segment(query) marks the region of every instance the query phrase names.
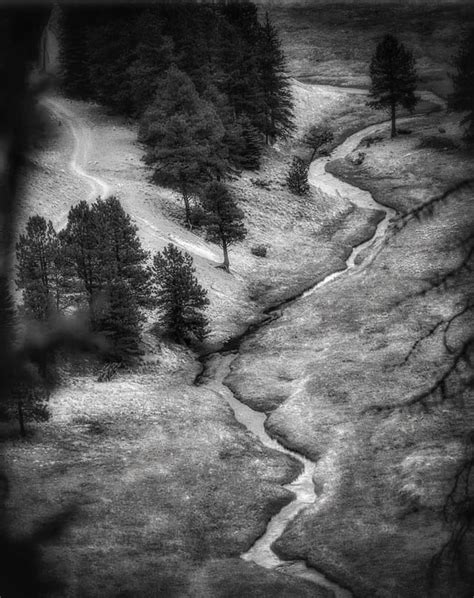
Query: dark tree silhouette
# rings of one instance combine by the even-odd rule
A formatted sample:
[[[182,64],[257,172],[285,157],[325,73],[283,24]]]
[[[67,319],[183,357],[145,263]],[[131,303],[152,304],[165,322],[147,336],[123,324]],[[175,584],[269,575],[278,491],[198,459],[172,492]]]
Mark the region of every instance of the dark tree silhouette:
[[[100,294],[107,291],[110,284],[118,278],[129,283],[134,292],[138,305],[146,305],[148,300],[148,274],[145,265],[148,254],[142,248],[137,233],[137,228],[116,197],[110,197],[105,200],[99,199],[90,205],[83,201],[70,209],[66,228],[62,236],[68,258],[85,292],[92,314],[92,320],[96,319],[94,313]]]
[[[466,116],[462,119],[461,124],[468,124],[464,136],[469,140],[474,140],[474,28],[468,32],[465,38],[454,61],[456,72],[452,77],[454,90],[449,99],[449,105],[451,109],[458,111],[467,111]]]
[[[262,126],[266,144],[272,143],[277,138],[285,138],[294,129],[293,114],[293,101],[289,79],[285,72],[285,59],[277,33],[266,12],[265,21],[260,28],[259,41],[259,59],[258,66],[260,75],[259,79],[262,90],[263,110],[263,121]]]
[[[223,183],[216,181],[208,185],[201,200],[202,206],[205,212],[204,223],[207,239],[218,244],[222,247],[224,259],[222,267],[229,273],[229,263],[228,250],[229,246],[244,239],[247,233],[243,223],[244,213],[237,205],[229,190]]]
[[[127,281],[120,279],[114,279],[108,285],[105,307],[103,314],[98,323],[98,328],[108,341],[108,345],[102,354],[107,361],[126,364],[133,364],[139,356],[143,354],[143,349],[141,343],[141,334],[143,317],[137,304],[136,294]]]
[[[328,155],[328,146],[333,142],[334,138],[333,132],[327,124],[323,123],[324,124],[311,126],[306,132],[303,137],[303,143],[309,147],[312,151],[309,163],[313,161],[316,156]]]
[[[70,285],[70,274],[65,266],[64,255],[64,250],[51,222],[47,221],[42,217],[37,215],[29,218],[26,227],[26,234],[22,235],[16,245],[17,267],[17,286],[23,290],[23,299],[25,308],[28,314],[36,319],[46,321],[54,312],[59,313],[64,306],[64,296]]]
[[[202,341],[206,335],[208,322],[203,312],[209,302],[205,289],[198,284],[191,256],[180,251],[171,243],[161,251],[154,256],[153,265],[154,281],[156,286],[155,299],[159,312],[159,324],[164,333],[179,342],[188,342],[194,338]]]
[[[294,155],[286,180],[287,184],[291,192],[297,195],[304,195],[309,192],[308,175],[308,164],[300,158]]]
[[[152,167],[154,181],[178,190],[182,195],[185,207],[186,224],[190,225],[190,196],[198,191],[200,185],[216,176],[223,176],[228,166],[226,158],[222,154],[222,142],[225,132],[224,127],[213,105],[199,97],[194,85],[188,76],[173,66],[167,72],[157,91],[153,104],[148,108],[142,119],[139,138],[149,146],[146,155],[146,163]]]
[[[130,79],[131,97],[135,113],[140,116],[152,102],[159,84],[162,73],[169,68],[173,54],[173,43],[171,37],[163,35],[163,21],[155,11],[147,10],[138,17],[135,27],[135,33],[137,42],[132,61],[128,69],[128,75]]]
[[[370,96],[374,99],[368,103],[372,108],[388,110],[391,117],[391,138],[395,137],[397,133],[396,126],[396,109],[398,105],[412,112],[418,100],[415,94],[417,79],[414,59],[412,53],[392,35],[387,34],[378,45],[370,64],[370,75],[371,79]]]

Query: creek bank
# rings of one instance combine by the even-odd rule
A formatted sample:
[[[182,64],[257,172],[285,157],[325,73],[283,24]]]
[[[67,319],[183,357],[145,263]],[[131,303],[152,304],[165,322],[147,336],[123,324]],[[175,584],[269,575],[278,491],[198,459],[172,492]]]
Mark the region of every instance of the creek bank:
[[[385,244],[381,238],[378,253],[350,276],[343,276],[290,306],[282,317],[244,343],[226,382],[250,405],[270,404],[277,395],[280,404],[269,416],[267,429],[303,454],[319,456],[313,479],[318,490],[318,502],[298,513],[272,547],[285,558],[305,560],[361,597],[417,597],[448,595],[446,585],[433,594],[427,586],[427,570],[432,557],[441,547],[450,532],[440,514],[462,451],[461,440],[473,424],[472,398],[467,390],[464,409],[449,401],[431,403],[429,409],[400,409],[373,415],[365,411],[372,406],[402,403],[420,389],[427,388],[447,364],[443,345],[436,336],[428,337],[406,363],[411,347],[438,321],[449,316],[469,289],[466,281],[449,292],[426,297],[415,294],[463,254],[452,238],[467,238],[474,222],[474,208],[469,194],[464,193],[439,206],[432,217],[410,222]],[[456,165],[444,152],[417,151],[417,140],[401,139],[387,144],[387,152],[372,146],[368,152],[366,174],[376,178],[379,198],[387,187],[392,188],[393,206],[416,205],[451,184],[453,174],[465,178],[473,167],[458,154]],[[410,180],[433,181],[423,189],[410,185]],[[457,595],[465,595],[463,585],[457,584]],[[400,154],[393,164],[395,152]]]

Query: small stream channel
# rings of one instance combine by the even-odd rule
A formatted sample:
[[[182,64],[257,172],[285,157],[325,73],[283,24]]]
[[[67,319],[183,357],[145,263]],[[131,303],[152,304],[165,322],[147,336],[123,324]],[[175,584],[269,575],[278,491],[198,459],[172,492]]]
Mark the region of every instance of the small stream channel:
[[[238,400],[226,385],[225,380],[231,369],[232,362],[237,358],[242,342],[260,328],[280,316],[283,309],[302,298],[314,294],[322,287],[342,276],[347,276],[352,272],[360,271],[371,264],[382,247],[392,218],[396,215],[395,211],[376,202],[370,193],[340,180],[324,170],[328,161],[344,157],[355,149],[363,138],[385,129],[386,125],[383,123],[370,126],[350,136],[327,157],[317,159],[311,164],[309,172],[309,182],[328,195],[341,195],[348,199],[358,207],[381,210],[386,213],[371,238],[354,248],[346,261],[346,269],[331,274],[304,292],[295,297],[265,311],[267,317],[259,324],[250,326],[245,333],[227,342],[222,349],[201,359],[204,366],[202,374],[197,378],[196,383],[204,385],[212,390],[229,403],[237,420],[267,447],[291,455],[302,463],[304,469],[295,481],[284,486],[295,494],[294,500],[277,513],[269,522],[265,532],[241,558],[253,562],[265,568],[278,569],[285,573],[310,580],[333,591],[337,598],[351,598],[351,592],[331,581],[314,568],[308,567],[304,561],[283,561],[271,550],[271,545],[283,532],[287,525],[301,509],[318,503],[313,482],[313,475],[316,464],[300,454],[288,449],[269,436],[265,428],[266,414],[252,409]],[[408,117],[403,119],[399,119],[399,123],[410,120],[417,117]]]

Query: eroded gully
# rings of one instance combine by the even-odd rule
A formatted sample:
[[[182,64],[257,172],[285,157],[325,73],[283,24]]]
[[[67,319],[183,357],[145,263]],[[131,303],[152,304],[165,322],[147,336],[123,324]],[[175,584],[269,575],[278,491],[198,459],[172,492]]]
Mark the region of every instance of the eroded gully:
[[[303,297],[316,293],[320,288],[329,284],[341,276],[349,276],[370,266],[383,245],[389,228],[391,219],[396,215],[395,211],[376,202],[370,193],[342,181],[325,171],[327,161],[342,158],[354,150],[364,137],[378,133],[386,128],[385,123],[370,126],[350,136],[327,157],[318,159],[311,164],[309,175],[310,183],[328,195],[341,195],[359,207],[364,208],[382,210],[384,214],[372,237],[354,248],[346,261],[346,269],[332,273],[303,293],[267,311],[268,318],[259,325],[253,325],[242,335],[230,341],[219,351],[207,356],[203,359],[204,369],[199,378],[199,384],[205,385],[227,401],[238,421],[267,447],[291,455],[302,463],[304,469],[295,481],[284,486],[295,494],[294,500],[277,513],[269,522],[265,532],[241,558],[253,562],[265,568],[278,569],[285,573],[310,580],[333,591],[337,598],[351,598],[351,592],[325,577],[323,573],[312,567],[308,567],[304,561],[283,561],[271,550],[271,545],[283,532],[288,523],[295,517],[300,510],[311,505],[317,507],[319,499],[315,492],[313,477],[316,464],[300,454],[288,449],[274,439],[270,437],[265,428],[266,414],[252,409],[238,400],[226,385],[225,380],[230,371],[232,363],[238,356],[241,343],[261,327],[281,315],[283,309]],[[398,120],[400,124],[420,117],[414,116]]]

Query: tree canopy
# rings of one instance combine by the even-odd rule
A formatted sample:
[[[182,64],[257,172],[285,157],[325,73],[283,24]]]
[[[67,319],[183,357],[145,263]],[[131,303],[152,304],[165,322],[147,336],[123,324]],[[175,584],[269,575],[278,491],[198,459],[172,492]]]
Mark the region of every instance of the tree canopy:
[[[243,223],[244,213],[237,205],[229,190],[222,182],[214,181],[208,185],[201,199],[202,206],[205,213],[204,223],[207,239],[218,244],[222,247],[224,258],[223,266],[226,271],[229,271],[229,263],[228,250],[229,246],[244,239],[247,233]]]
[[[467,124],[465,137],[470,140],[474,140],[474,28],[468,32],[463,41],[454,62],[456,69],[456,73],[452,76],[453,84],[453,92],[449,98],[449,105],[451,109],[458,111],[466,111],[467,113],[460,124]]]
[[[194,338],[200,341],[206,336],[208,322],[203,312],[209,303],[205,289],[198,284],[191,256],[185,252],[181,252],[176,246],[171,243],[155,255],[153,261],[153,268],[155,288],[155,303],[159,311],[158,322],[163,332],[179,342],[189,342]]]
[[[387,34],[377,46],[370,64],[370,74],[371,80],[370,95],[373,99],[368,104],[377,109],[388,109],[391,116],[391,136],[395,137],[397,133],[396,128],[396,107],[399,105],[412,112],[418,100],[415,94],[417,79],[413,54],[391,34]]]

